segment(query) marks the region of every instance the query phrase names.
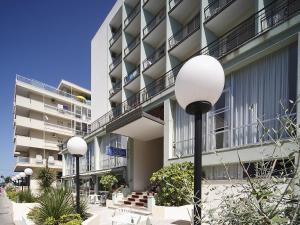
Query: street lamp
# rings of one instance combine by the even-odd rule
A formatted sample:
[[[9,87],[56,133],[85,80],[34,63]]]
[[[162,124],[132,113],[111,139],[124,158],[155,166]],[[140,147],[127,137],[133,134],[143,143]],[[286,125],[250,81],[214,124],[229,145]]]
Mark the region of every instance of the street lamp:
[[[198,201],[201,202],[201,191],[202,169],[202,114],[208,112],[221,96],[224,86],[225,79],[224,70],[218,60],[210,56],[205,55],[201,55],[189,59],[182,67],[177,76],[175,86],[175,92],[176,98],[179,104],[187,113],[195,116],[195,138],[194,161],[194,193],[195,203]],[[201,208],[199,204],[195,204],[194,210],[194,224],[201,224]]]
[[[87,149],[87,144],[85,140],[80,137],[76,136],[71,138],[70,138],[67,143],[67,148],[70,154],[74,156],[76,159],[76,182],[75,180],[76,186],[76,210],[78,214],[80,211],[80,188],[79,169],[79,157],[83,156],[86,153]]]
[[[23,187],[24,179],[26,176],[27,175],[23,172],[22,172],[19,174],[21,178],[22,190],[23,193]]]
[[[20,177],[19,173],[17,176],[16,174],[16,178],[18,186],[20,186],[20,185],[19,181],[21,177]]]
[[[30,177],[33,173],[33,170],[30,168],[26,168],[24,171],[27,176],[28,180],[27,184],[28,186],[28,190],[30,190]]]

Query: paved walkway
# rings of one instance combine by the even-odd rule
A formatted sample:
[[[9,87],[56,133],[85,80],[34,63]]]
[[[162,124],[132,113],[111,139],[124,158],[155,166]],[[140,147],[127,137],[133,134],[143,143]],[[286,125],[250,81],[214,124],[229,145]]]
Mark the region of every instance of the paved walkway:
[[[14,225],[13,221],[12,212],[12,207],[11,203],[7,197],[2,193],[0,195],[0,224],[3,225]]]

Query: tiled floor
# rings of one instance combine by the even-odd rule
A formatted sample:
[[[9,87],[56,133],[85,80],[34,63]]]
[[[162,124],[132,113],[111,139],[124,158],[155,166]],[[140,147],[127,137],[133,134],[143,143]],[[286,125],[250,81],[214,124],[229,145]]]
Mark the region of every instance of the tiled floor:
[[[6,196],[2,193],[0,195],[0,224],[3,225],[14,225],[13,221],[12,212],[12,207],[11,203]]]

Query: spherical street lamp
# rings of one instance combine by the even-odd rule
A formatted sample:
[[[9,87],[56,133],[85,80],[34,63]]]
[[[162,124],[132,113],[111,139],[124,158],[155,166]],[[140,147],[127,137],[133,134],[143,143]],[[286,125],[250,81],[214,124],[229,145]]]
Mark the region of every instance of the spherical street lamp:
[[[79,169],[79,157],[83,156],[87,151],[87,144],[85,140],[80,137],[76,136],[71,138],[70,138],[67,143],[67,146],[68,152],[76,158],[76,209],[78,214],[80,211],[80,188]]]
[[[17,177],[16,178],[18,186],[20,186],[20,181],[19,183],[20,178],[21,178],[19,174],[15,176]]]
[[[27,179],[28,190],[30,190],[30,177],[33,173],[33,170],[30,168],[26,168],[24,171],[24,172],[27,176],[28,180]]]
[[[194,161],[194,194],[195,202],[201,202],[201,191],[202,169],[202,114],[208,112],[221,96],[224,87],[225,79],[224,71],[219,61],[210,56],[205,55],[201,55],[189,59],[182,67],[177,76],[175,86],[175,92],[176,98],[179,104],[186,112],[195,116],[195,138]],[[194,211],[194,224],[201,224],[200,217],[201,219],[201,208],[199,204],[195,204]]]
[[[22,191],[23,191],[24,177],[25,179],[26,175],[24,172],[22,172],[19,174],[21,178]]]

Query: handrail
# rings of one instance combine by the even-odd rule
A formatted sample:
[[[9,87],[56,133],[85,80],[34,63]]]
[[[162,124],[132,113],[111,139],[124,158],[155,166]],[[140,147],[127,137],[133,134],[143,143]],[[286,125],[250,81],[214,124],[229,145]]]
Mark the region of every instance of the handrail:
[[[145,38],[158,24],[164,20],[166,15],[165,8],[165,7],[161,9],[151,20],[143,29],[143,38]]]
[[[121,63],[122,59],[122,53],[118,55],[109,66],[110,72],[110,73]]]
[[[131,11],[128,15],[124,21],[124,24],[125,28],[129,25],[138,14],[140,11],[140,1],[138,1],[138,2]]]
[[[193,34],[196,30],[200,29],[200,15],[199,13],[194,17],[184,26],[172,36],[170,37],[168,41],[170,50],[176,46],[184,40],[189,36]]]
[[[16,80],[33,86],[50,92],[57,94],[61,96],[69,98],[73,100],[75,100],[84,104],[90,105],[90,101],[83,102],[77,98],[77,96],[71,94],[64,91],[58,89],[49,85],[36,80],[24,77],[20,75],[16,75]]]
[[[204,8],[205,22],[212,18],[213,17],[218,14],[235,1],[236,0],[216,0],[212,2],[209,5]]]
[[[110,47],[114,44],[121,35],[122,33],[122,27],[121,25],[118,29],[113,35],[110,39],[109,41],[110,45]]]
[[[143,61],[143,71],[144,71],[151,66],[161,59],[164,55],[165,57],[165,43],[163,43],[160,47],[155,50],[150,56]]]
[[[139,43],[140,45],[140,36],[139,34],[134,38],[135,39],[131,41],[124,50],[124,53],[125,57],[137,46],[138,46]]]
[[[115,83],[111,89],[109,90],[109,94],[110,98],[120,91],[122,86],[122,83],[120,79],[119,81]]]
[[[132,81],[137,77],[140,76],[140,65],[138,65],[135,69],[131,71],[128,75],[124,77],[124,86],[128,84]]]
[[[170,12],[171,11],[181,3],[184,1],[182,0],[169,0],[169,14]]]
[[[91,133],[103,127],[112,121],[138,107],[149,100],[154,97],[173,86],[175,83],[176,76],[184,62],[183,62],[173,68],[151,83],[134,95],[127,100],[118,105],[117,105],[115,109],[111,110],[99,118],[91,124]],[[287,20],[295,14],[300,12],[300,5],[298,0],[285,0],[282,4],[281,0],[275,0],[265,8],[254,14],[236,27],[242,28],[246,24],[253,18],[261,17],[260,24],[264,24],[261,30],[256,31],[255,36],[248,36],[248,39],[246,38],[241,39],[241,40],[236,47],[243,44],[252,38],[261,34],[262,33],[267,31],[281,23]],[[209,50],[210,47],[215,45],[220,42],[223,43],[223,38],[231,36],[237,38],[239,37],[236,35],[231,35],[236,33],[236,29],[234,28],[226,34],[220,38],[211,43],[187,59],[199,54],[204,54],[211,55],[219,59],[225,56],[225,55],[233,50],[232,47],[230,51],[222,52],[224,54],[213,54]],[[280,2],[279,6],[273,7],[277,2]],[[280,15],[279,17],[276,15]]]

